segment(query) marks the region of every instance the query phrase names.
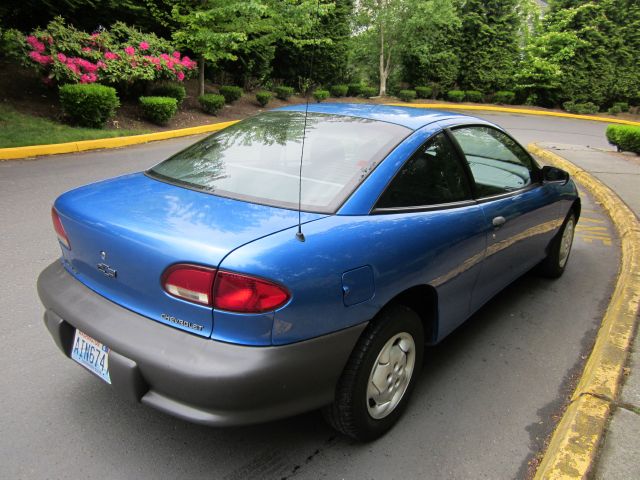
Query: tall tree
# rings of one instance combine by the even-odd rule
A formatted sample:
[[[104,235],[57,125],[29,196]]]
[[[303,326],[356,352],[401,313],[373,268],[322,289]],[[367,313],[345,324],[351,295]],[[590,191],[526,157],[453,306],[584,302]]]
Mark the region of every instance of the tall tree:
[[[403,43],[402,61],[405,73],[405,80],[415,85],[426,85],[432,83],[441,88],[448,88],[453,86],[457,79],[460,66],[457,39],[460,34],[461,21],[455,3],[450,0],[429,0],[416,2],[410,9],[403,27],[403,32],[406,39]]]
[[[403,27],[409,4],[408,0],[362,0],[356,4],[356,25],[359,30],[366,30],[376,36],[364,34],[364,38],[375,38],[375,49],[377,54],[379,89],[379,95],[387,95],[387,81],[391,71],[400,56],[400,51],[402,47]]]
[[[459,41],[460,62],[461,66],[459,80],[462,87],[486,92],[504,89],[511,86],[511,82],[519,59],[519,33],[521,20],[517,7],[520,0],[462,0],[460,4],[460,17],[462,21],[461,33]]]
[[[172,13],[179,26],[173,34],[174,39],[182,46],[194,51],[199,57],[200,65],[200,91],[204,93],[204,64],[206,60],[218,68],[225,62],[245,61],[244,70],[248,70],[246,61],[254,54],[262,57],[262,65],[272,60],[275,42],[289,42],[298,46],[310,45],[316,42],[330,42],[330,39],[318,39],[312,32],[318,20],[333,9],[333,3],[319,3],[315,0],[203,0],[196,8],[186,9],[175,6]]]
[[[607,106],[616,101],[636,100],[640,95],[640,64],[637,60],[637,53],[640,48],[640,6],[634,0],[608,0],[594,1],[556,0],[550,3],[550,9],[544,20],[544,31],[530,46],[518,76],[518,87],[529,95],[536,95],[543,104],[556,105],[565,101],[592,102],[600,106]]]
[[[0,5],[0,23],[5,27],[10,27],[28,31],[44,27],[57,16],[63,16],[67,22],[84,31],[93,31],[100,26],[108,27],[119,20],[149,32],[164,34],[167,33],[152,15],[148,14],[145,2],[138,0],[1,0]],[[166,0],[145,0],[149,2],[156,2],[161,3]]]
[[[310,29],[304,30],[296,28],[290,29],[289,35],[280,39],[277,43],[273,67],[277,77],[290,84],[303,83],[313,69],[313,83],[325,84],[344,80],[347,74],[347,68],[349,41],[351,30],[351,18],[353,11],[354,0],[320,0],[318,13],[318,5],[314,0],[309,4],[312,8]]]
[[[204,72],[205,60],[215,64],[225,60],[237,60],[236,53],[251,34],[267,31],[271,22],[269,7],[262,2],[255,0],[203,0],[198,7],[189,10],[180,8],[177,4],[172,11],[172,16],[179,26],[173,33],[173,38],[180,46],[188,48],[198,55],[199,61],[199,87],[200,95],[204,94]]]

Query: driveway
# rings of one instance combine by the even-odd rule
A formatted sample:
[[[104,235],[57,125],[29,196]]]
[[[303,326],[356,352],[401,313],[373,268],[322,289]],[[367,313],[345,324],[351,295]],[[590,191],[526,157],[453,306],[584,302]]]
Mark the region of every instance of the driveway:
[[[85,183],[146,168],[196,140],[197,136],[127,148],[0,163],[0,366],[0,478],[164,479],[191,478],[232,479],[389,479],[393,478],[490,479],[522,478],[553,422],[592,343],[616,275],[619,251],[614,231],[601,209],[583,191],[583,216],[567,271],[560,280],[550,281],[527,274],[503,292],[440,345],[428,351],[424,372],[405,416],[389,434],[372,444],[358,444],[334,434],[314,412],[289,419],[252,427],[217,429],[188,424],[140,405],[124,402],[107,386],[59,353],[44,326],[34,283],[40,271],[60,254],[51,224],[49,207],[58,194]],[[521,142],[541,141],[608,148],[604,134],[606,124],[565,119],[503,114],[478,115],[506,127]],[[589,237],[588,225],[603,227],[598,238]]]

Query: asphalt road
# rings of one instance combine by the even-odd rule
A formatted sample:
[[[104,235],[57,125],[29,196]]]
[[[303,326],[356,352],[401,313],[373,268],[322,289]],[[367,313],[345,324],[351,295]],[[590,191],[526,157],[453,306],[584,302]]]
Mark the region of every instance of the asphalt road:
[[[590,346],[609,296],[618,264],[618,242],[604,213],[587,197],[583,197],[583,225],[606,226],[606,232],[595,239],[579,231],[567,270],[561,279],[552,282],[528,274],[509,287],[444,342],[428,352],[422,378],[404,418],[389,434],[372,444],[357,444],[333,433],[315,412],[259,426],[220,430],[189,424],[119,398],[108,386],[61,355],[43,325],[35,285],[37,274],[60,254],[51,225],[49,209],[56,196],[70,188],[123,173],[141,170],[194,141],[194,137],[128,148],[20,161],[0,162],[0,366],[0,478],[169,479],[183,478],[238,479],[366,479],[504,479],[524,477],[528,463],[552,427],[551,416],[558,412],[572,378]],[[522,142],[539,141],[607,147],[604,124],[551,118],[495,114],[482,116],[506,127]]]

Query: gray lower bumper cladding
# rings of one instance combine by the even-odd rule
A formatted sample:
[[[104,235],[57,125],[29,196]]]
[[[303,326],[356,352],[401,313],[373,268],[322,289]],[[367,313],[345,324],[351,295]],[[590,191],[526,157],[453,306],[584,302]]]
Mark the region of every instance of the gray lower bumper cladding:
[[[366,323],[321,337],[285,346],[255,347],[229,344],[196,336],[159,323],[123,308],[92,291],[70,275],[58,261],[43,270],[38,280],[38,292],[45,309],[45,323],[55,342],[65,355],[70,356],[75,329],[81,330],[109,347],[109,370],[113,387],[125,396],[186,420],[209,425],[238,425],[256,423],[289,416],[318,408],[332,401],[336,383],[355,344]]]

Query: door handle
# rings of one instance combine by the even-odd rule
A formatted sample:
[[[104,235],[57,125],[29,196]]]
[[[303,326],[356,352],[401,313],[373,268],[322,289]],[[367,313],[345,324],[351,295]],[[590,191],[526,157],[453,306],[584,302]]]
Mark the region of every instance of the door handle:
[[[494,218],[493,217],[492,224],[495,228],[499,228],[503,226],[506,222],[506,219],[502,216],[498,216]]]

